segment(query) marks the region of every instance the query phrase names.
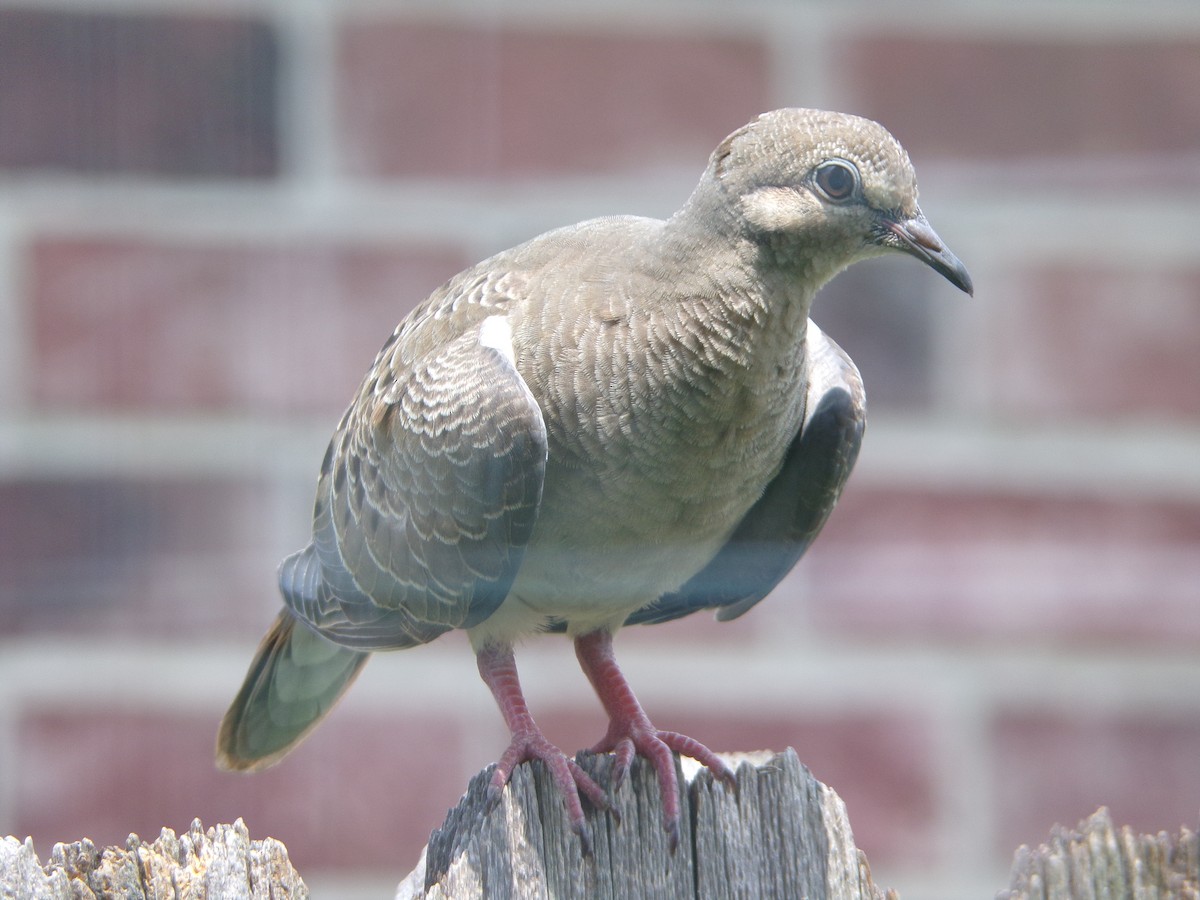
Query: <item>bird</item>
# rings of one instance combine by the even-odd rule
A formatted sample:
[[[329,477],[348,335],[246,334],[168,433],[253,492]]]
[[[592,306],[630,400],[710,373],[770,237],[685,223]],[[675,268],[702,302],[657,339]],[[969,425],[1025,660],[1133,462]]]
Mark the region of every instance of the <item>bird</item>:
[[[658,778],[664,827],[674,848],[681,818],[674,754],[691,757],[728,782],[732,774],[719,756],[698,740],[654,726],[616,663],[612,638],[625,625],[664,623],[705,609],[732,620],[762,600],[804,555],[833,510],[858,455],[867,416],[862,378],[850,357],[809,318],[815,293],[836,274],[859,260],[898,252],[914,257],[969,295],[974,291],[969,272],[934,231],[918,205],[916,177],[907,152],[884,127],[867,118],[823,110],[784,107],[761,115],[720,142],[690,197],[669,219],[612,215],[549,231],[454,275],[405,317],[387,339],[332,436],[318,474],[310,544],[282,561],[277,575],[284,603],[219,728],[216,762],[227,771],[256,771],[278,762],[328,714],[373,653],[422,645],[453,629],[466,630],[482,676],[512,735],[490,776],[489,793],[497,798],[519,763],[544,761],[586,852],[592,841],[582,802],[611,811],[609,794],[541,732],[525,702],[513,651],[517,642],[541,632],[566,633],[609,721],[593,751],[614,753],[614,785],[626,776],[636,755],[647,758]]]

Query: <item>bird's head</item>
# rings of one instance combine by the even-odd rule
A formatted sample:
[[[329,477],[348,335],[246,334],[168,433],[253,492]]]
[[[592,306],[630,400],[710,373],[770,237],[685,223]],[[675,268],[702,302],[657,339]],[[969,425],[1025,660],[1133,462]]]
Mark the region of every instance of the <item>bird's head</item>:
[[[876,122],[847,114],[805,109],[782,109],[767,113],[730,135],[713,154],[708,172],[742,229],[772,249],[785,263],[790,257],[828,277],[857,260],[897,250],[921,260],[969,295],[974,287],[962,262],[947,248],[925,218],[918,205],[915,173],[906,152],[891,134]]]

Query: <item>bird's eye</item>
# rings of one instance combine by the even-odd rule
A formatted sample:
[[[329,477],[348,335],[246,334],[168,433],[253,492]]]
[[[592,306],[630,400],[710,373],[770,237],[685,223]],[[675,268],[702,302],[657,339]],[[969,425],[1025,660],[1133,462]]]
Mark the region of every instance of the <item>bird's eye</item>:
[[[815,184],[822,194],[828,199],[835,202],[842,202],[851,198],[855,193],[859,179],[857,170],[849,163],[839,160],[832,160],[821,164],[815,171]]]

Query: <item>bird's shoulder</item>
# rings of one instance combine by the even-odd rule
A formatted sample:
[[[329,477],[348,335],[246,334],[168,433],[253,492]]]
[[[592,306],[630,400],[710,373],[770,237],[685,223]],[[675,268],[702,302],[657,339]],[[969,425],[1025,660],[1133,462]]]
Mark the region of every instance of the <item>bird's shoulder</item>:
[[[421,344],[436,337],[457,336],[486,316],[507,313],[514,303],[546,301],[594,278],[597,273],[629,270],[634,259],[648,251],[664,224],[663,220],[633,216],[612,216],[593,219],[548,231],[465,269],[445,282],[411,312],[396,329],[397,340]]]

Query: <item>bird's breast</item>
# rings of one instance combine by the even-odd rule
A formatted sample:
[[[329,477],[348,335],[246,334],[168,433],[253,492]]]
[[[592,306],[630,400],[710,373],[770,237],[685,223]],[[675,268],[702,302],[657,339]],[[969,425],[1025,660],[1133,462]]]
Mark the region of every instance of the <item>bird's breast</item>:
[[[542,504],[534,534],[512,593],[516,601],[543,614],[568,620],[576,631],[611,623],[684,582],[710,559],[777,471],[803,416],[803,338],[783,333],[753,333],[725,322],[633,315],[585,323],[552,353],[522,354],[523,373],[543,411],[550,441]]]

